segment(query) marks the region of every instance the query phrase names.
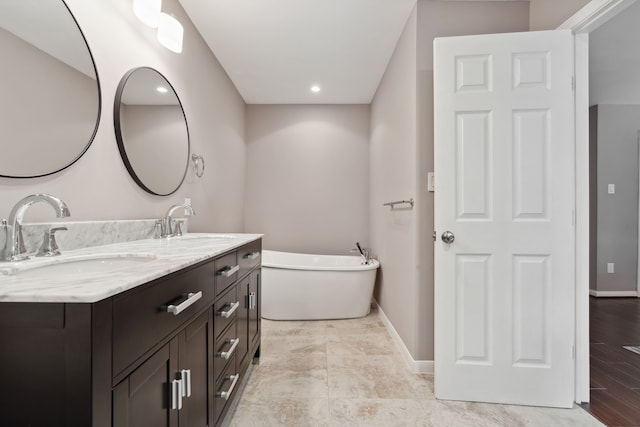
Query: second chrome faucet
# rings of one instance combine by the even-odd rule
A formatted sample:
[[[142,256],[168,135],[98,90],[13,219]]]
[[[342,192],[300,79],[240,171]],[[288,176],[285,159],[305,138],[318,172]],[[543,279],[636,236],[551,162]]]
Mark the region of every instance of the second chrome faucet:
[[[161,238],[168,237],[173,237],[182,235],[181,225],[175,221],[172,217],[173,213],[178,209],[182,208],[190,215],[195,215],[195,211],[190,205],[184,204],[173,204],[168,210],[164,218],[160,220],[160,230],[161,228],[160,236]]]

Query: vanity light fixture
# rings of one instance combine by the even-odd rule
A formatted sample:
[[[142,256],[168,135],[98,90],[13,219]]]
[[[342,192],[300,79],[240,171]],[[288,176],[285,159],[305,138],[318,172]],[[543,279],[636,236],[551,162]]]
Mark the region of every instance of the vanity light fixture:
[[[162,93],[168,93],[168,89],[167,88],[163,86],[160,86],[156,88],[157,92]]]
[[[319,86],[315,85],[313,86],[312,86],[310,90],[314,93],[318,93],[322,90],[321,89]]]
[[[171,15],[167,14],[161,12],[162,0],[133,0],[133,10],[136,17],[146,25],[152,28],[157,28],[157,38],[160,44],[172,51],[178,53],[182,53],[182,47],[184,30],[182,25],[176,18]]]
[[[182,47],[184,30],[182,25],[175,17],[161,12],[160,16],[157,35],[158,41],[166,48],[176,53],[182,53]]]
[[[161,13],[161,4],[162,0],[133,0],[133,8],[135,16],[146,25],[152,28],[157,28],[159,24],[159,21]]]

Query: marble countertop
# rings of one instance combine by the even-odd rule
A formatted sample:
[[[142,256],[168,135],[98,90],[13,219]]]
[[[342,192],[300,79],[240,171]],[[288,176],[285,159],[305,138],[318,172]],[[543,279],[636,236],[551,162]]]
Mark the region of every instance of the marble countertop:
[[[42,302],[93,303],[112,296],[202,261],[206,260],[260,238],[262,234],[237,234],[189,233],[181,237],[158,239],[149,239],[84,248],[65,252],[59,256],[48,258],[32,258],[24,261],[11,263],[0,263],[0,302]],[[113,260],[118,258],[123,259],[136,259],[140,261],[127,264],[114,263],[115,267],[107,266],[108,270],[88,271],[91,269],[68,269],[61,273],[45,267],[55,264],[62,266],[65,262],[91,260],[95,261],[103,259]]]

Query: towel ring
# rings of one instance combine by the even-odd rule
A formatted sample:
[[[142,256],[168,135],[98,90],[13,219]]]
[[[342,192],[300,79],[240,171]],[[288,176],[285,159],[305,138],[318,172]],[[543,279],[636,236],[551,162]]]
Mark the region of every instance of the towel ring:
[[[194,163],[194,167],[196,175],[199,178],[203,176],[205,168],[205,162],[203,156],[194,154],[192,154],[192,160]]]

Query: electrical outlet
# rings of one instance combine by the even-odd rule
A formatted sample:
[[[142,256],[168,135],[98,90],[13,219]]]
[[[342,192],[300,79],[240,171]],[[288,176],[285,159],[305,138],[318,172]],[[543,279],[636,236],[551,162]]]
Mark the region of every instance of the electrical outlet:
[[[614,273],[614,263],[607,263],[607,273]]]
[[[184,204],[188,206],[191,206],[191,198],[185,198],[184,200]],[[187,210],[185,210],[185,216],[190,216],[190,212]]]
[[[608,184],[608,194],[615,194],[615,184]]]

